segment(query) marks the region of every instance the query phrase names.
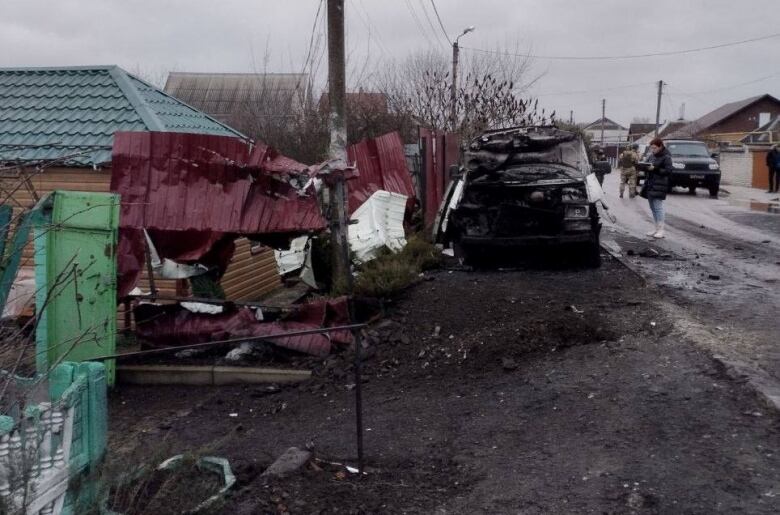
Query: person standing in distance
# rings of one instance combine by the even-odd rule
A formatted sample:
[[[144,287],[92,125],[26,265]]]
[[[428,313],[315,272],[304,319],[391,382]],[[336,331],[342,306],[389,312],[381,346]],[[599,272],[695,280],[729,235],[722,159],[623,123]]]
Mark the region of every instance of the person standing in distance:
[[[636,164],[639,160],[639,156],[637,152],[638,145],[634,144],[626,148],[621,154],[619,159],[620,173],[619,197],[623,198],[625,187],[628,184],[629,192],[629,198],[634,198],[636,195],[637,175]]]
[[[644,186],[642,192],[642,197],[647,197],[655,224],[655,229],[646,235],[662,239],[665,235],[664,222],[665,218],[664,203],[669,187],[672,170],[672,159],[661,138],[655,138],[650,143],[651,153]]]
[[[767,193],[777,193],[780,189],[780,149],[778,144],[773,144],[771,150],[767,153],[766,162],[768,168],[769,180],[769,185]]]

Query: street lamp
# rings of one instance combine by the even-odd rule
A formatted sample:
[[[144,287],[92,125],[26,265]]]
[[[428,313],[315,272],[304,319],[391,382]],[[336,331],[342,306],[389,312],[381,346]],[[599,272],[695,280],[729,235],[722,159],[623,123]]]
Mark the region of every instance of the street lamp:
[[[469,26],[462,31],[454,40],[452,44],[453,51],[452,64],[452,75],[450,107],[451,111],[450,116],[451,130],[455,130],[457,114],[456,113],[457,78],[457,73],[459,50],[458,42],[459,38],[475,30],[475,26]]]

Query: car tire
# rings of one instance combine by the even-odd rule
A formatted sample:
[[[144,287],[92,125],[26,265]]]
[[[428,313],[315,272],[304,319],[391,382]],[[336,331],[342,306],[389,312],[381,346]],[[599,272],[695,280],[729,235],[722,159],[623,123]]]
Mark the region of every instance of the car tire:
[[[469,246],[463,245],[458,241],[453,241],[453,248],[455,256],[462,265],[467,266],[474,266],[476,261],[477,252],[473,248]]]
[[[709,189],[709,193],[711,198],[716,199],[718,198],[719,189],[719,185],[714,185],[716,186],[710,186]]]
[[[601,251],[598,234],[594,239],[594,240],[586,244],[584,259],[584,264],[589,268],[599,268],[601,265]]]

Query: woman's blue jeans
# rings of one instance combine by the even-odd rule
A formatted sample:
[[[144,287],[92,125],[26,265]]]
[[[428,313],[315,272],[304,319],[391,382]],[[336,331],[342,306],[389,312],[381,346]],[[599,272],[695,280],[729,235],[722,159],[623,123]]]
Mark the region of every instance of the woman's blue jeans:
[[[657,198],[649,198],[648,200],[649,204],[655,223],[663,223],[665,214],[664,213],[664,200]]]

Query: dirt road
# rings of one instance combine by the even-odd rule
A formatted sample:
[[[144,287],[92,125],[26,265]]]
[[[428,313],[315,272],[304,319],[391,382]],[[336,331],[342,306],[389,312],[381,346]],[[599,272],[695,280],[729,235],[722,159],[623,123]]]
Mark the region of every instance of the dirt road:
[[[537,269],[506,271],[438,271],[389,306],[388,318],[369,333],[364,391],[368,474],[362,478],[328,462],[355,464],[353,392],[348,356],[287,364],[315,367],[316,380],[270,394],[264,387],[180,388],[121,387],[111,398],[111,448],[115,459],[137,461],[165,440],[167,453],[192,450],[229,457],[240,481],[223,513],[457,513],[777,513],[780,508],[780,489],[777,482],[780,442],[775,415],[766,410],[747,386],[724,375],[718,364],[690,340],[692,333],[683,312],[655,289],[642,287],[638,278],[614,260],[606,259],[601,270]],[[259,474],[289,446],[310,447],[319,461],[290,478],[268,481]]]

